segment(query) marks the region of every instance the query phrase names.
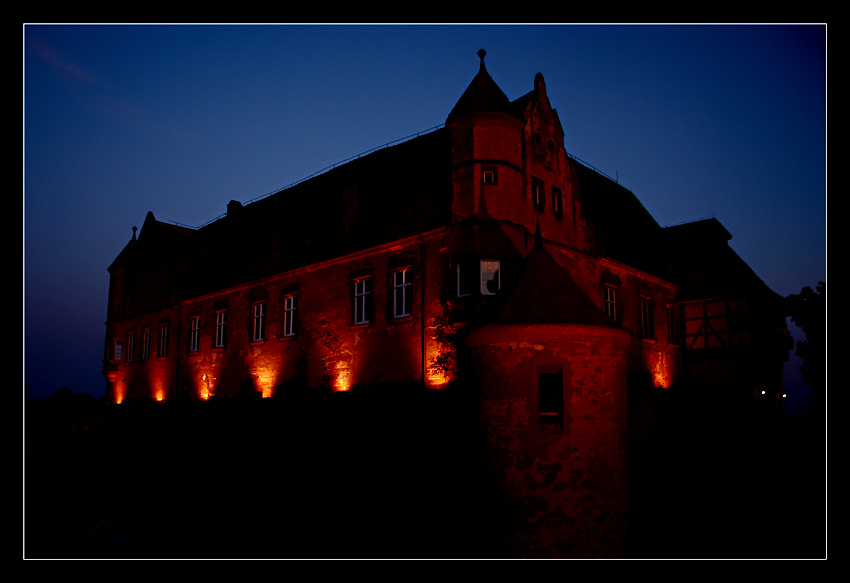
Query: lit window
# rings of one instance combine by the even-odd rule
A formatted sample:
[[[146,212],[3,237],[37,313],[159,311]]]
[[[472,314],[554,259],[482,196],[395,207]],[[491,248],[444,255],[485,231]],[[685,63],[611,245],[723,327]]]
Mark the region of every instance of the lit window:
[[[215,346],[217,348],[222,348],[225,346],[226,338],[226,311],[218,311],[216,314],[216,323]]]
[[[200,332],[199,317],[192,317],[190,320],[189,352],[195,352],[199,350],[199,338]]]
[[[292,295],[284,297],[284,328],[283,332],[284,336],[294,336],[296,331],[297,297],[296,295]]]
[[[161,324],[159,332],[159,348],[158,357],[167,357],[168,353],[168,336],[169,328],[168,324]]]
[[[494,295],[500,288],[500,261],[496,260],[481,260],[480,265],[481,270],[480,291],[481,295]]]
[[[393,272],[393,301],[394,307],[393,314],[396,318],[411,315],[413,289],[412,270],[408,268],[397,270]]]
[[[537,179],[532,179],[532,199],[535,209],[542,212],[545,208],[545,200],[544,187],[543,182]]]
[[[146,327],[143,331],[142,352],[142,359],[145,360],[149,359],[150,355],[150,329]]]
[[[354,325],[367,323],[370,321],[369,316],[369,302],[371,291],[371,280],[368,276],[354,281]]]
[[[120,360],[122,357],[122,340],[115,340],[113,348],[113,354],[112,356],[113,360]]]
[[[260,341],[265,339],[266,315],[266,306],[265,302],[261,302],[254,304],[253,313],[253,322],[252,341]]]
[[[652,303],[649,297],[640,297],[640,314],[641,318],[640,323],[640,332],[642,337],[646,339],[650,339],[654,338],[654,329],[652,313]]]
[[[605,311],[610,318],[616,321],[617,317],[616,288],[606,285],[604,289],[605,296],[604,297]]]
[[[132,363],[134,358],[134,354],[135,332],[129,332],[127,336],[127,344],[126,363]]]
[[[552,205],[553,213],[557,216],[561,216],[563,213],[563,200],[562,191],[556,187],[552,187]]]

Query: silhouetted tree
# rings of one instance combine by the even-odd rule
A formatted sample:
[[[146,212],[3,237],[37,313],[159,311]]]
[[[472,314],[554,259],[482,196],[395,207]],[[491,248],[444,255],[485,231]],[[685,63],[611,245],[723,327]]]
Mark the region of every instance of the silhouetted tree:
[[[792,294],[786,297],[786,313],[797,326],[805,333],[806,339],[797,341],[795,354],[803,360],[801,367],[802,378],[814,392],[816,400],[824,397],[826,386],[826,301],[825,282],[818,282],[815,290],[808,286],[804,287],[799,294]]]

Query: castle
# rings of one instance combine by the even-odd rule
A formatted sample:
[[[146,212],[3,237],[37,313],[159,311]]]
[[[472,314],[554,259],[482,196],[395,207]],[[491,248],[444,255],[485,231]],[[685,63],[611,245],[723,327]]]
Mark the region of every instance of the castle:
[[[761,403],[770,410],[781,409],[782,340],[785,323],[779,300],[727,244],[731,236],[715,218],[662,228],[630,191],[567,154],[562,125],[539,72],[529,93],[511,101],[488,74],[480,51],[480,69],[439,129],[361,157],[250,204],[228,203],[226,215],[196,230],[161,222],[151,213],[111,265],[103,374],[107,380],[107,401],[208,401],[246,396],[272,398],[296,390],[343,392],[357,387],[413,385],[430,389],[473,385],[501,480],[515,500],[539,495],[546,502],[528,518],[539,527],[534,540],[558,539],[566,555],[582,555],[590,547],[616,556],[620,539],[618,518],[626,513],[628,393],[636,387],[713,389],[719,399],[745,409]]]

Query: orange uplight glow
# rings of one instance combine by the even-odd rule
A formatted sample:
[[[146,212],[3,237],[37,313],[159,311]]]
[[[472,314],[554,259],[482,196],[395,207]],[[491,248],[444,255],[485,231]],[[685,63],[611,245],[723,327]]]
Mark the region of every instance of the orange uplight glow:
[[[337,368],[337,376],[334,382],[334,390],[343,392],[349,390],[351,379],[351,373],[348,366],[340,363]]]
[[[114,400],[115,404],[119,404],[123,402],[124,398],[124,389],[119,386],[114,386]]]
[[[668,355],[660,353],[655,355],[655,356],[651,371],[654,385],[661,388],[669,388],[671,383],[672,375],[671,368]]]

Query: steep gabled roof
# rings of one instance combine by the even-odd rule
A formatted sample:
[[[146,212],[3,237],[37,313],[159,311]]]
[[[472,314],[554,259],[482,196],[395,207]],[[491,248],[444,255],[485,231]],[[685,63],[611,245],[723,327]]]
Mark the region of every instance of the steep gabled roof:
[[[523,269],[505,304],[495,317],[495,324],[576,324],[606,327],[618,327],[604,312],[591,301],[574,280],[543,247],[542,240],[538,226],[534,248],[526,257]]]
[[[484,63],[485,50],[481,49],[478,54],[481,60],[479,71],[456,104],[447,118],[447,122],[472,113],[507,113],[521,119],[523,119],[506,95],[498,86],[486,70]]]

